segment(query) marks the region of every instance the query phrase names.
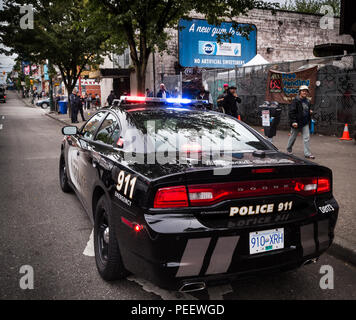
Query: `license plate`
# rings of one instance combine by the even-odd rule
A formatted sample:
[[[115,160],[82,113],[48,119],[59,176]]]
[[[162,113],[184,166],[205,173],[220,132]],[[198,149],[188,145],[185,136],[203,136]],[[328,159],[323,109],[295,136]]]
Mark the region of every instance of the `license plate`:
[[[255,254],[264,252],[271,251],[284,248],[284,228],[280,228],[276,229],[266,230],[255,232],[251,232],[249,235],[249,240],[250,254]]]

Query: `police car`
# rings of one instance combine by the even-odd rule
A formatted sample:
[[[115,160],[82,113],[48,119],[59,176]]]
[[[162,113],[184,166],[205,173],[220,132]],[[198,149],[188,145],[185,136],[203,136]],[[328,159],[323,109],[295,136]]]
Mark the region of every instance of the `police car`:
[[[64,192],[74,191],[94,224],[94,243],[96,264],[101,277],[108,281],[123,278],[130,273],[143,277],[164,288],[186,291],[200,290],[209,285],[253,274],[293,269],[316,260],[332,243],[339,207],[332,193],[332,173],[330,169],[279,151],[259,133],[244,123],[227,115],[204,109],[204,102],[185,99],[164,99],[127,96],[115,101],[113,107],[100,110],[79,129],[74,126],[64,127],[59,166],[60,186]]]

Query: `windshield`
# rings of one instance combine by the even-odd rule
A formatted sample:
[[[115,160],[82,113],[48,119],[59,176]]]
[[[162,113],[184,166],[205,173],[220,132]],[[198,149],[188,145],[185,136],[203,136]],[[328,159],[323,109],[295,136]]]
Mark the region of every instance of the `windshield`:
[[[132,116],[134,130],[128,130],[125,135],[125,151],[133,151],[142,153],[159,152],[200,152],[204,153],[227,152],[239,152],[260,150],[264,150],[268,149],[267,145],[242,125],[236,120],[226,115],[213,112],[205,111],[190,110],[178,108],[167,108],[165,109],[150,109],[133,111],[129,112]],[[140,145],[145,145],[145,149],[138,150]],[[135,150],[131,149],[135,144]]]

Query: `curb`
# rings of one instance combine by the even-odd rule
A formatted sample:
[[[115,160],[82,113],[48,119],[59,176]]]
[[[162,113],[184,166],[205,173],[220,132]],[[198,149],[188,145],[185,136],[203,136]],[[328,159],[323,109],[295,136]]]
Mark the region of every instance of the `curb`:
[[[69,122],[64,121],[66,120],[62,120],[53,115],[51,112],[47,112],[49,113],[45,113],[45,115],[63,124],[67,126],[77,125],[81,126],[84,122],[80,122],[79,124],[74,124],[70,122],[70,118],[68,116],[68,120]],[[89,117],[87,113],[87,120],[90,116]],[[56,114],[56,113],[57,112],[53,113]]]
[[[345,247],[337,243],[333,242],[333,243],[326,252],[331,255],[348,263],[352,264],[356,266],[356,251],[352,249]]]
[[[68,123],[62,120],[57,118],[53,115],[49,113],[46,113],[45,115],[52,119],[53,119],[65,125],[69,125]]]
[[[19,100],[20,100],[28,107],[32,108],[36,108],[36,106],[31,104],[32,103],[28,103],[25,99],[21,97],[19,93],[15,90],[17,96]]]

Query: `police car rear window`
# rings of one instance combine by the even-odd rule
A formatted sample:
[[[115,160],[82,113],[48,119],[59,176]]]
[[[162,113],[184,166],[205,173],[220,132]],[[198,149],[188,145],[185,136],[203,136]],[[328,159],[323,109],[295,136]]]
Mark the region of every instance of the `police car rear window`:
[[[268,149],[267,145],[242,125],[236,120],[228,116],[214,112],[202,111],[186,110],[178,108],[167,108],[156,110],[137,110],[130,113],[135,123],[135,127],[138,131],[136,135],[132,132],[127,135],[125,139],[128,142],[126,146],[132,145],[130,141],[144,140],[145,150],[138,150],[136,142],[136,152],[162,152],[179,151],[188,152],[192,151],[211,152],[234,152],[264,150]]]

